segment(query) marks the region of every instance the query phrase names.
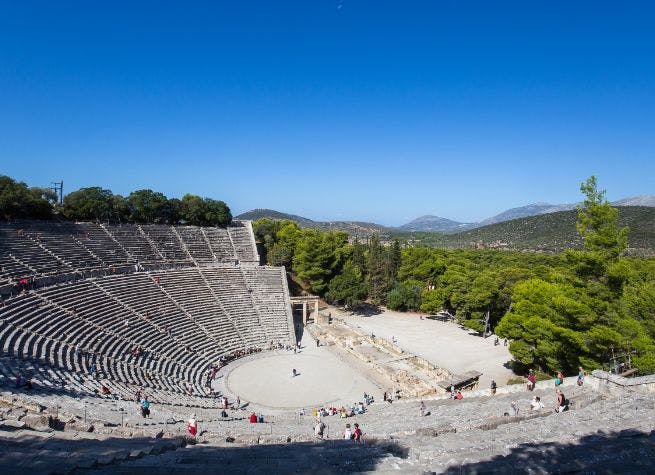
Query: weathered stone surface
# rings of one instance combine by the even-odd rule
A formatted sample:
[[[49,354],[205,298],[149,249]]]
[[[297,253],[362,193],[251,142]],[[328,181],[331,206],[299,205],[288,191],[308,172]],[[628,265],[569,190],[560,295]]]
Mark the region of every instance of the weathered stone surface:
[[[10,420],[6,420],[0,421],[0,428],[5,429],[22,429],[27,427],[27,424],[23,421],[8,419]]]

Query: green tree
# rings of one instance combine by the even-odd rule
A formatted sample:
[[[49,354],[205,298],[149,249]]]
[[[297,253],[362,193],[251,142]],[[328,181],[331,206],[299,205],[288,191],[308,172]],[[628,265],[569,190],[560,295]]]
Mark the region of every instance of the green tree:
[[[384,303],[388,285],[387,277],[387,273],[384,250],[377,235],[373,235],[369,240],[368,249],[367,269],[368,279],[369,295],[374,304],[379,304]]]
[[[326,298],[329,302],[334,304],[345,305],[351,308],[355,308],[361,305],[367,297],[368,290],[360,269],[350,260],[345,263],[341,272],[330,280],[326,294]]]
[[[628,227],[618,228],[619,211],[605,199],[605,190],[598,190],[596,177],[592,176],[579,187],[585,196],[584,204],[578,211],[578,221],[576,225],[578,232],[583,236],[586,250],[597,254],[607,261],[615,260],[627,247],[629,231]]]
[[[87,188],[82,188],[65,196],[63,202],[63,213],[67,218],[77,220],[104,220],[112,218],[113,204],[113,195],[111,191],[100,187],[89,187]]]
[[[422,288],[419,282],[413,281],[409,281],[402,283],[396,283],[394,287],[386,296],[387,307],[393,310],[408,311],[413,311],[418,310],[421,306],[421,302]]]
[[[322,232],[311,229],[303,229],[296,245],[295,251],[292,262],[292,267],[298,278],[309,286],[310,290],[322,295],[326,291],[329,282],[340,270],[347,257],[347,234],[343,232]]]
[[[58,194],[54,190],[50,188],[38,187],[32,187],[28,189],[32,195],[35,199],[42,199],[47,201],[51,204],[57,203],[58,199]]]
[[[130,208],[127,199],[121,195],[116,195],[116,194],[110,197],[109,203],[110,215],[109,220],[119,222],[128,221],[130,218]]]
[[[7,176],[0,175],[0,214],[4,219],[27,218],[47,219],[51,217],[52,213],[52,205],[48,198],[49,196],[44,189],[38,188],[29,189],[25,183],[20,183]]]
[[[161,193],[153,191],[149,189],[145,189],[132,192],[127,199],[128,205],[130,212],[130,220],[137,223],[161,223],[166,222],[166,214],[168,202],[167,197]]]
[[[391,288],[395,285],[400,267],[402,263],[402,258],[400,244],[397,239],[392,242],[390,247],[386,250],[385,261],[386,285],[387,288]]]
[[[206,198],[202,198],[196,195],[187,194],[181,199],[178,210],[179,215],[186,223],[199,226],[226,226],[231,222],[232,218],[230,210],[224,202]]]

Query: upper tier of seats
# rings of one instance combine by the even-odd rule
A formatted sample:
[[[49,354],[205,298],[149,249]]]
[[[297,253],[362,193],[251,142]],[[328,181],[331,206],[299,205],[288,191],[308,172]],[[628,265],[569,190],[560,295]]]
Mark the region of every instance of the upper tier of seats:
[[[250,221],[236,221],[227,228],[211,227],[121,224],[104,224],[39,221],[21,221],[12,223],[0,223],[0,287],[21,278],[31,276],[36,278],[107,269],[138,264],[142,266],[180,265],[184,266],[228,263],[259,264],[259,259]]]

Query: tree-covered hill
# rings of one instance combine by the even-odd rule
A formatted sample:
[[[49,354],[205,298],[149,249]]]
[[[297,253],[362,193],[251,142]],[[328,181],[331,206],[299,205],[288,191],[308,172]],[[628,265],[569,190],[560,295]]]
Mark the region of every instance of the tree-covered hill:
[[[300,216],[269,209],[255,209],[238,215],[237,219],[251,220],[266,219],[277,221],[287,220],[297,223],[300,227],[305,228],[316,229],[324,231],[340,231],[345,232],[352,236],[359,237],[369,236],[373,234],[384,233],[391,231],[391,229],[375,223],[354,221],[316,221]]]
[[[434,247],[457,248],[493,248],[517,250],[560,251],[570,248],[581,248],[583,243],[576,230],[577,210],[570,210],[546,214],[517,219],[494,224],[455,234],[421,233],[401,233],[395,237],[412,244],[428,245]],[[655,255],[655,207],[625,206],[619,208],[619,225],[630,227],[629,244],[629,253],[643,255]]]

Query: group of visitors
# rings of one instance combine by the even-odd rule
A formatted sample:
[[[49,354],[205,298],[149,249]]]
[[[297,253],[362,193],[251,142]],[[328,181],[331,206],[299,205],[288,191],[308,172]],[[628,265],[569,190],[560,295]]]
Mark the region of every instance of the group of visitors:
[[[249,417],[249,421],[251,424],[258,423],[264,423],[264,418],[263,414],[261,414],[257,415],[256,412],[252,412]]]
[[[346,440],[352,440],[358,443],[362,441],[363,432],[360,428],[358,423],[353,424],[354,428],[351,430],[350,424],[346,424],[346,426],[343,437]]]
[[[257,353],[262,351],[262,349],[258,347],[246,347],[246,348],[235,350],[228,354],[224,355],[219,358],[219,370],[221,366],[222,367],[235,360],[252,354]]]
[[[457,389],[457,391],[454,386],[451,385],[450,392],[450,398],[453,400],[461,400],[463,399],[463,395],[461,391],[462,390]]]
[[[364,434],[360,427],[358,423],[354,423],[352,429],[350,424],[346,424],[342,437],[345,440],[351,440],[357,443],[361,443],[363,438]],[[314,426],[314,435],[319,439],[324,439],[327,425],[318,417]]]

